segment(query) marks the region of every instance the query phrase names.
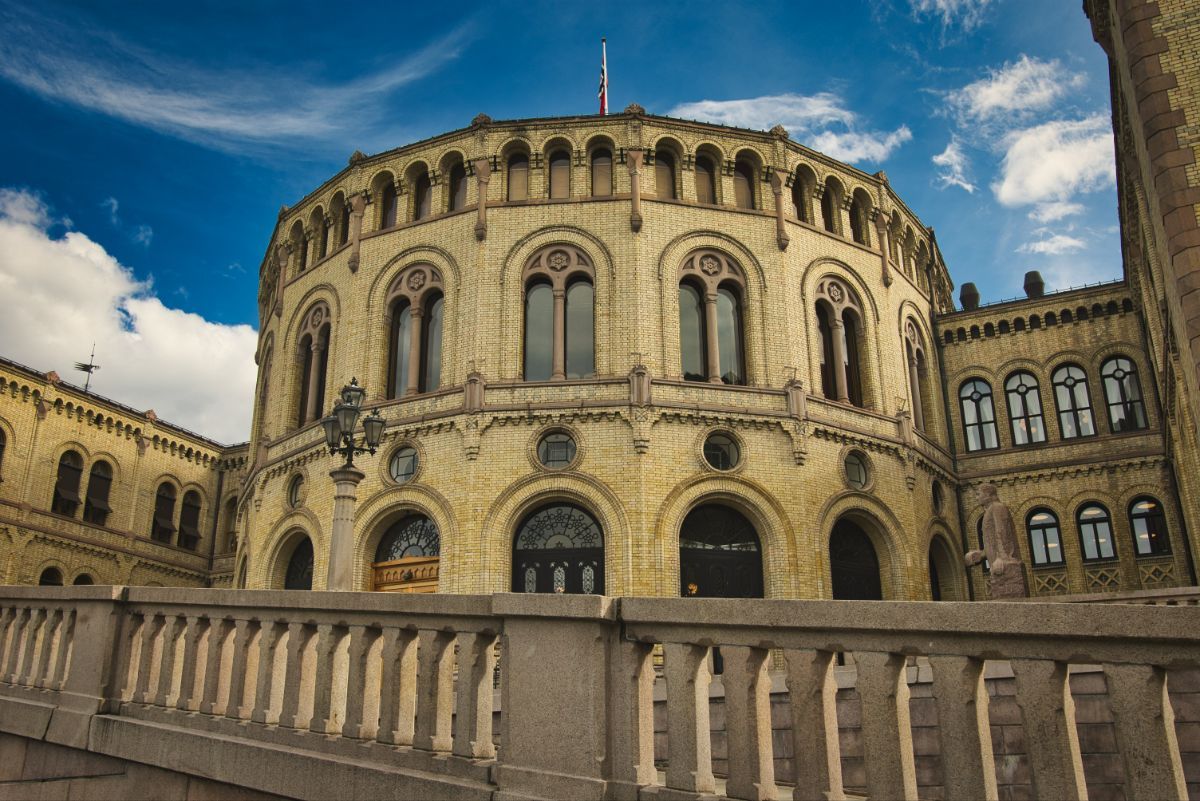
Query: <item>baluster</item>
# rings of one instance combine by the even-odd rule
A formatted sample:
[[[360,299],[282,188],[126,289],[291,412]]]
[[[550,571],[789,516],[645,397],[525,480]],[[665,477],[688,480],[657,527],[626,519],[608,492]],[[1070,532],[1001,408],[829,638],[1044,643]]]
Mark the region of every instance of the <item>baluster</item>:
[[[229,692],[224,714],[225,718],[242,719],[242,705],[244,697],[248,657],[248,647],[258,621],[237,618],[234,622],[233,656],[230,672]]]
[[[51,666],[51,657],[54,650],[56,636],[61,638],[61,631],[63,612],[62,608],[56,608],[50,612],[48,619],[44,627],[43,637],[34,668],[31,684],[39,688],[47,688],[50,682],[49,670]]]
[[[304,623],[294,622],[288,625],[288,641],[287,645],[282,706],[278,725],[282,727],[296,728],[299,699],[302,677],[302,660],[304,648],[310,635],[308,628]]]
[[[422,630],[419,635],[416,724],[413,742],[415,748],[434,751],[448,751],[452,745],[451,735],[453,679],[453,645],[455,638],[454,632]]]
[[[992,801],[998,798],[998,793],[988,711],[989,701],[983,679],[984,660],[961,656],[929,656],[933,673],[932,691],[937,708],[946,798],[980,798]]]
[[[313,712],[308,727],[314,733],[335,734],[338,727],[330,714],[333,678],[333,666],[335,651],[341,639],[343,629],[330,624],[319,624],[317,628],[316,659]]]
[[[728,774],[726,796],[753,801],[771,801],[776,798],[770,708],[770,679],[767,673],[766,662],[769,653],[766,649],[741,646],[723,647],[725,699],[727,720]]]
[[[206,666],[202,693],[199,709],[200,713],[208,715],[215,715],[217,706],[220,682],[223,645],[230,627],[230,622],[225,619],[210,619],[208,643],[206,649]]]
[[[278,643],[286,627],[275,621],[263,621],[260,625],[261,632],[260,637],[255,698],[250,720],[256,723],[267,724],[271,701],[275,672],[275,660]]]
[[[367,730],[363,724],[365,701],[365,689],[367,674],[367,655],[379,634],[378,630],[360,625],[350,626],[350,641],[348,651],[348,667],[345,717],[342,729],[342,736],[363,739],[367,737]]]
[[[12,628],[17,615],[17,610],[13,607],[5,607],[0,613],[0,665],[7,663],[7,657],[11,650],[12,646],[9,637]],[[0,669],[0,679],[3,679],[3,671]]]
[[[6,654],[5,667],[2,675],[4,683],[16,684],[18,661],[25,638],[25,632],[31,617],[31,609],[23,608],[15,611],[8,653]]]
[[[66,680],[67,660],[71,645],[74,631],[76,614],[75,609],[71,609],[63,611],[63,619],[59,627],[58,642],[51,674],[47,682],[47,689],[61,690]],[[126,642],[126,652],[128,649],[128,643],[131,642],[132,632],[128,632],[124,635]],[[129,654],[125,653],[125,659],[129,659]],[[118,674],[123,679],[124,675]]]
[[[819,650],[790,650],[785,653],[787,664],[787,686],[790,698],[793,746],[794,786],[793,801],[843,801],[844,795],[836,703],[837,686],[834,677],[834,652]]]
[[[381,689],[379,729],[376,738],[381,743],[400,745],[412,745],[414,734],[414,715],[416,703],[417,647],[416,632],[409,630],[387,629],[383,633]]]
[[[1167,674],[1163,668],[1151,665],[1105,664],[1104,669],[1115,723],[1117,744],[1124,764],[1126,797],[1132,799],[1187,799],[1187,793],[1175,727],[1174,714],[1167,692]]]
[[[186,627],[184,635],[184,648],[182,658],[181,683],[175,708],[182,710],[194,710],[195,688],[198,650],[199,642],[204,630],[208,625],[208,619],[189,614],[186,618]]]
[[[664,669],[667,686],[668,742],[669,762],[666,774],[666,787],[700,793],[715,793],[715,781],[712,773],[709,722],[709,686],[711,679],[707,665],[708,647],[688,644],[666,643],[664,647]]]
[[[149,686],[154,645],[159,631],[165,623],[161,615],[144,613],[140,637],[141,650],[139,654],[137,675],[134,693],[132,699],[135,703],[148,704],[152,701]]]
[[[1014,659],[1010,662],[1016,681],[1018,706],[1021,710],[1034,793],[1037,799],[1087,799],[1087,793],[1077,735],[1074,705],[1068,682],[1068,667],[1065,663],[1046,660]]]
[[[867,795],[873,799],[917,799],[917,792],[909,707],[909,693],[905,673],[907,659],[901,654],[875,652],[859,652],[855,654],[857,666],[857,685],[862,705],[861,726],[867,778]]]
[[[493,704],[493,671],[495,663],[495,645],[497,638],[494,633],[464,633],[459,635],[457,703],[453,752],[457,755],[472,758],[490,758],[496,756],[492,736]]]
[[[33,671],[39,643],[39,635],[45,636],[45,623],[47,615],[45,608],[40,608],[34,611],[30,625],[26,627],[25,642],[16,683],[25,686],[33,686]]]
[[[164,620],[157,689],[153,700],[154,705],[165,707],[172,690],[173,686],[177,642],[185,622],[183,618],[177,615],[171,615]]]
[[[654,645],[647,643],[618,641],[612,650],[610,671],[614,677],[609,705],[611,720],[608,747],[611,756],[611,784],[618,788],[613,797],[636,797],[640,786],[657,783],[657,772],[654,762],[653,688],[655,677],[653,662]]]

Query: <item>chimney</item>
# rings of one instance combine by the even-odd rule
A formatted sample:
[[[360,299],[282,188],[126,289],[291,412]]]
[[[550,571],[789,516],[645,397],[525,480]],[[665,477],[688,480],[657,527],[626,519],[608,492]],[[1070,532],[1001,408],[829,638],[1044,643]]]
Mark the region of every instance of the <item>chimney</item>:
[[[962,285],[959,298],[961,306],[965,310],[972,311],[978,308],[980,299],[980,295],[974,282],[967,282]]]
[[[1043,296],[1045,287],[1044,282],[1038,270],[1026,272],[1024,282],[1024,289],[1028,298],[1038,298]]]

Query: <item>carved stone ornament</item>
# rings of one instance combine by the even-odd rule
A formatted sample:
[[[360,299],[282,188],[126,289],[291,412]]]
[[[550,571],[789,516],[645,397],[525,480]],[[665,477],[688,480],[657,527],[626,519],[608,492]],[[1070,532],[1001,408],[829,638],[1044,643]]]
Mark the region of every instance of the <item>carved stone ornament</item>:
[[[564,251],[559,250],[551,253],[547,258],[547,265],[551,270],[560,271],[568,267],[570,263],[570,256]]]
[[[720,263],[714,256],[708,255],[701,258],[700,263],[700,269],[707,275],[714,275],[720,271]]]
[[[318,306],[312,311],[310,321],[310,327],[318,329],[324,320],[324,309],[322,306]]]
[[[407,283],[409,288],[414,291],[420,290],[424,285],[426,281],[426,274],[422,271],[415,271],[408,278]]]
[[[777,124],[770,129],[769,133],[773,136],[782,139],[787,139],[789,136],[789,132],[781,124]]]
[[[481,112],[474,117],[471,122],[471,127],[477,127],[486,125],[492,123],[492,118],[485,113]]]
[[[645,114],[646,112],[644,107],[636,103],[631,103],[626,106],[623,113],[628,114]]]
[[[828,295],[833,302],[840,303],[843,297],[843,292],[839,284],[833,283],[828,287]]]
[[[350,156],[348,160],[348,165],[353,166],[366,160],[366,155],[359,150],[355,150]]]

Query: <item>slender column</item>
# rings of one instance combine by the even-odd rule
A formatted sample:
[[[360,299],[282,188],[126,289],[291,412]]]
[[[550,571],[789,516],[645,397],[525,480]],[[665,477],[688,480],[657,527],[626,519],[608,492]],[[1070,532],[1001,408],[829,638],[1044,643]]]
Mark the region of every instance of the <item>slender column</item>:
[[[486,158],[480,158],[473,161],[474,172],[476,176],[478,197],[477,204],[477,221],[475,227],[475,234],[478,241],[482,241],[486,238],[487,228],[487,210],[488,190],[491,168],[490,160]]]
[[[791,703],[794,776],[793,801],[843,801],[844,796],[836,705],[837,686],[833,674],[835,653],[828,651],[790,650],[786,652],[787,670],[787,686]]]
[[[176,656],[176,643],[184,622],[181,617],[173,615],[167,619],[164,627],[157,688],[153,702],[156,706],[168,706],[167,701],[172,689]]]
[[[342,634],[332,624],[322,624],[317,625],[316,664],[313,690],[314,694],[313,710],[308,730],[317,733],[331,734],[336,732],[337,727],[330,713],[333,684],[333,668],[334,652]]]
[[[452,746],[451,734],[453,681],[453,644],[455,636],[452,632],[423,630],[419,634],[416,724],[413,742],[415,748],[433,751],[449,751]]]
[[[34,668],[31,685],[41,688],[47,687],[50,677],[48,673],[51,655],[55,644],[55,638],[58,637],[61,643],[60,647],[65,646],[65,640],[61,639],[63,628],[63,609],[54,609],[49,614],[44,629],[44,633]]]
[[[418,393],[421,370],[424,366],[421,362],[421,345],[423,309],[418,305],[414,303],[410,310],[410,337],[408,359],[408,384],[405,390],[405,395],[414,395]]]
[[[263,724],[268,723],[274,678],[274,667],[276,651],[279,640],[286,628],[276,621],[263,621],[260,626],[259,650],[255,697],[250,718],[253,722]]]
[[[309,380],[307,396],[307,407],[305,411],[305,423],[319,419],[321,412],[319,405],[320,400],[317,396],[321,378],[319,371],[321,361],[320,353],[326,346],[317,339],[315,334],[309,354]]]
[[[1068,669],[1065,663],[1044,660],[1012,659],[1010,663],[1016,680],[1017,692],[1016,701],[1021,710],[1026,740],[1026,748],[1031,770],[1034,796],[1039,799],[1088,799],[1078,741],[1073,700],[1068,683]]]
[[[207,624],[207,619],[191,615],[186,617],[186,628],[184,634],[184,649],[182,657],[181,682],[176,707],[182,710],[193,709],[194,687],[196,679],[198,645],[203,629]]]
[[[644,152],[639,149],[631,149],[626,152],[626,162],[631,180],[631,211],[630,222],[631,230],[635,233],[639,232],[643,222],[641,210],[641,192],[640,177],[642,170]]]
[[[378,630],[359,625],[349,627],[349,637],[346,701],[345,715],[342,727],[342,736],[360,739],[366,739],[367,733],[363,725],[367,666],[366,657],[378,634]]]
[[[1167,674],[1163,668],[1151,665],[1105,664],[1104,669],[1115,722],[1117,743],[1124,765],[1126,797],[1132,799],[1175,799],[1182,801],[1188,797],[1176,733],[1174,714],[1167,692]]]
[[[302,653],[308,638],[305,623],[293,622],[288,625],[288,635],[282,704],[278,725],[285,728],[296,728],[296,716],[298,712],[302,675]]]
[[[353,567],[354,559],[354,539],[353,522],[356,499],[356,487],[365,478],[365,474],[352,466],[344,466],[329,472],[335,483],[334,504],[330,551],[326,589],[332,591],[352,591],[357,588]]]
[[[163,626],[165,621],[158,615],[145,615],[143,619],[140,640],[141,645],[135,689],[132,699],[135,703],[148,704],[152,702],[149,686],[154,645],[158,632]]]
[[[717,293],[715,289],[706,289],[705,294],[706,336],[706,356],[708,364],[708,380],[712,383],[721,383],[719,345],[717,328],[718,324],[717,311]]]
[[[43,630],[47,615],[45,608],[40,608],[33,611],[31,620],[25,631],[25,641],[19,666],[17,670],[15,683],[27,686],[32,686],[32,676],[39,635]]]
[[[409,745],[413,744],[417,662],[416,632],[409,630],[388,629],[383,632],[381,690],[378,731],[376,738],[381,743],[399,745]]]
[[[669,762],[666,774],[666,787],[700,793],[715,793],[715,781],[712,773],[708,691],[711,678],[707,665],[708,647],[687,644],[667,643],[663,645],[665,674],[667,685],[667,710],[670,735],[668,739]]]
[[[239,618],[234,624],[233,656],[230,673],[229,692],[224,714],[226,718],[242,719],[242,704],[244,696],[248,646],[253,633],[252,626],[256,622]]]
[[[909,690],[905,679],[906,659],[902,654],[874,652],[857,652],[855,656],[858,673],[857,683],[862,705],[862,732],[867,780],[868,798],[916,800],[917,796],[914,758],[909,708]]]
[[[278,266],[275,299],[273,311],[276,317],[282,316],[282,297],[287,278],[290,246],[282,243],[277,246],[275,255]]]
[[[912,410],[914,423],[918,429],[924,431],[925,427],[920,386],[918,365],[915,353],[909,351],[907,360],[911,395],[913,408]]]
[[[976,798],[994,801],[998,796],[988,712],[989,700],[983,681],[983,660],[960,656],[930,656],[929,660],[933,670],[933,694],[937,707],[946,798]]]
[[[562,380],[566,379],[565,364],[565,288],[556,286],[552,289],[553,297],[553,322],[552,337],[553,341],[552,362],[552,380]]]
[[[833,366],[835,381],[837,401],[843,403],[849,403],[846,346],[844,331],[844,322],[838,315],[835,309],[831,315],[830,325],[833,344]]]
[[[770,680],[766,668],[768,650],[741,646],[730,646],[722,649],[725,669],[723,676],[726,694],[728,761],[727,796],[755,801],[771,801],[777,797],[774,775],[770,707]]]
[[[470,758],[492,758],[496,754],[492,737],[493,701],[493,671],[495,664],[495,651],[496,635],[491,633],[462,633],[459,637],[457,696],[453,750],[454,754]]]
[[[367,199],[365,193],[359,192],[350,197],[351,210],[350,219],[350,229],[349,233],[351,250],[348,260],[348,265],[351,272],[356,272],[360,262],[360,244],[365,208]]]
[[[774,197],[777,238],[777,243],[780,250],[786,250],[790,241],[789,237],[786,232],[783,192],[787,175],[786,171],[775,169],[770,172],[769,181]]]
[[[228,620],[210,620],[208,641],[206,651],[206,663],[203,690],[198,712],[208,715],[214,715],[218,698],[224,638],[228,632],[229,624]]]
[[[874,219],[881,256],[881,275],[885,286],[890,286],[892,279],[890,272],[889,261],[889,255],[890,249],[888,245],[889,233],[887,223],[887,219],[885,215],[876,210]]]

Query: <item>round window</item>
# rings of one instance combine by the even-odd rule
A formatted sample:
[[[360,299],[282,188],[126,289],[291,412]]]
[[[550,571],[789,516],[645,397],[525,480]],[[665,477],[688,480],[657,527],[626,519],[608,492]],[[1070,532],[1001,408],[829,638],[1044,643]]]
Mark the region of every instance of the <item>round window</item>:
[[[703,454],[706,462],[713,468],[717,470],[731,470],[740,463],[740,450],[736,440],[728,434],[720,433],[714,433],[706,439],[703,448]]]
[[[418,469],[419,459],[416,449],[410,446],[403,446],[394,452],[389,463],[389,470],[391,478],[399,484],[407,483],[412,479]]]
[[[850,486],[860,490],[865,488],[869,482],[869,473],[866,459],[860,452],[853,451],[845,456],[844,465],[846,479]]]
[[[289,485],[287,497],[288,505],[293,508],[299,507],[301,502],[304,479],[302,475],[298,475],[294,477]]]
[[[553,432],[545,435],[539,440],[537,452],[539,462],[544,466],[551,469],[558,469],[568,467],[574,460],[578,449],[574,440],[569,434],[562,432]]]

